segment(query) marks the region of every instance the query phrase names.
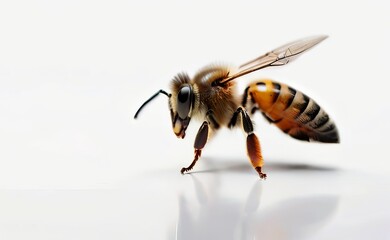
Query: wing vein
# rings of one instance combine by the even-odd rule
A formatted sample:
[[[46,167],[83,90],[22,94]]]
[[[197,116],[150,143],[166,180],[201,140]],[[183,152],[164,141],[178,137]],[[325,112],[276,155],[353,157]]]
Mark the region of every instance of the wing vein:
[[[286,65],[294,60],[299,57],[299,56],[327,38],[327,36],[321,35],[322,36],[317,36],[306,38],[299,40],[286,44],[267,53],[261,56],[239,66],[238,72],[232,75],[227,77],[220,82],[220,84],[224,84],[237,78],[250,73],[267,67],[280,66]]]

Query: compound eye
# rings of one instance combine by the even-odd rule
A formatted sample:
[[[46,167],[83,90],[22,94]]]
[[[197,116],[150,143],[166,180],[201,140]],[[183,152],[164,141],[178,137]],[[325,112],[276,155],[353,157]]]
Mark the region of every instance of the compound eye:
[[[177,110],[178,114],[181,119],[184,119],[189,116],[187,115],[189,114],[192,102],[191,100],[192,98],[192,90],[190,86],[186,85],[181,88],[178,94],[177,100]]]

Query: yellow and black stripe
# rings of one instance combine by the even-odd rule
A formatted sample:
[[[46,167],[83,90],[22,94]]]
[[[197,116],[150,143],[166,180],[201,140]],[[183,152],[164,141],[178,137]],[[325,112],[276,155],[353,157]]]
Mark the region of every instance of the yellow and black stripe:
[[[310,140],[328,143],[339,143],[339,138],[338,131],[334,123],[327,113],[312,99],[303,93],[285,84],[276,82],[271,80],[261,80],[251,84],[245,89],[242,105],[245,107],[249,99],[253,106],[252,110],[259,109],[268,120],[273,123],[285,133],[296,139],[308,141]]]

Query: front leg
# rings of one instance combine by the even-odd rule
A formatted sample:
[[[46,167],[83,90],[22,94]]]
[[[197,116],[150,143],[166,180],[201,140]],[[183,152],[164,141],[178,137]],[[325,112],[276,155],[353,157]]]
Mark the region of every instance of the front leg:
[[[195,154],[194,159],[191,164],[187,167],[183,167],[181,170],[181,174],[183,174],[186,172],[190,171],[195,165],[197,161],[201,155],[201,152],[203,148],[207,142],[208,138],[209,127],[209,123],[206,121],[204,121],[199,130],[195,139],[194,146],[195,149],[194,154]]]
[[[261,179],[265,179],[267,176],[266,174],[262,172],[262,167],[264,164],[263,158],[261,152],[260,145],[259,141],[257,137],[253,132],[253,125],[251,120],[249,116],[245,110],[241,107],[239,107],[233,115],[231,120],[228,126],[231,128],[234,127],[238,119],[238,115],[241,114],[241,120],[244,131],[248,134],[247,137],[247,152],[252,165],[255,169],[259,175]]]

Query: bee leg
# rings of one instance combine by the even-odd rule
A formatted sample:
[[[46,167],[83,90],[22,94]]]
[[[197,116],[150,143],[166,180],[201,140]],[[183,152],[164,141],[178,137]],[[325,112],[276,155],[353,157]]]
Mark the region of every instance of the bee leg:
[[[251,87],[247,87],[244,91],[243,98],[241,104],[243,107],[246,107],[247,102],[248,98],[248,92],[250,88]]]
[[[266,174],[262,172],[262,167],[264,164],[263,158],[261,154],[260,144],[258,139],[256,135],[252,133],[247,136],[247,152],[253,166],[259,175],[261,179],[266,179],[267,175]]]
[[[242,99],[241,106],[249,110],[251,107],[250,114],[251,116],[255,114],[256,111],[260,110],[257,105],[255,99],[254,99],[252,91],[250,86],[245,89]],[[248,101],[249,99],[249,105],[247,108]]]
[[[247,112],[241,107],[239,107],[233,115],[233,116],[228,126],[231,128],[235,126],[237,119],[238,115],[241,114],[242,123],[244,131],[248,134],[247,137],[247,152],[252,165],[258,173],[261,179],[265,179],[267,176],[266,174],[262,172],[262,167],[264,164],[263,158],[261,152],[260,145],[259,141],[257,137],[253,132],[253,125],[251,120]]]
[[[194,146],[195,150],[194,151],[194,159],[191,164],[187,167],[185,168],[184,166],[181,170],[181,174],[183,174],[186,172],[190,171],[195,165],[197,161],[201,155],[201,152],[203,148],[207,142],[208,138],[209,127],[209,123],[206,121],[204,121],[199,130],[195,139]]]

